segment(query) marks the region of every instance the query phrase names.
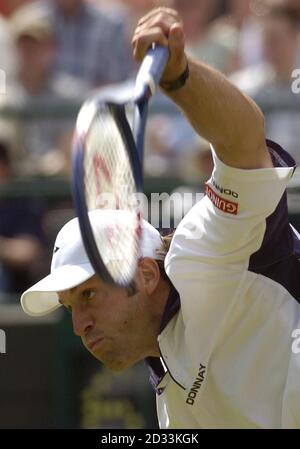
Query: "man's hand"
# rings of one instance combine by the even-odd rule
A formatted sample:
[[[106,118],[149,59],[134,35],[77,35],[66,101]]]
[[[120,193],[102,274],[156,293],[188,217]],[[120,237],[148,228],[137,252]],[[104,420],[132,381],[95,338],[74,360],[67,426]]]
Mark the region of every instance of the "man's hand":
[[[186,68],[187,60],[184,50],[184,37],[183,26],[177,11],[169,8],[160,7],[155,9],[150,12],[140,20],[132,38],[133,54],[136,60],[141,61],[152,43],[154,43],[169,47],[170,53],[170,57],[161,81],[172,81],[178,78]]]

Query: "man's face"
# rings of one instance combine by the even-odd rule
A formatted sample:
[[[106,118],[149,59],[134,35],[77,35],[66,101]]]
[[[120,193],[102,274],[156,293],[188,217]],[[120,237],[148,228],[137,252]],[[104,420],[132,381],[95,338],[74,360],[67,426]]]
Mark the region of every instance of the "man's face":
[[[60,302],[72,312],[73,329],[75,334],[80,336],[84,345],[92,355],[113,371],[120,371],[149,356],[155,356],[157,351],[157,337],[160,324],[154,315],[150,300],[142,289],[138,286],[139,291],[129,296],[126,289],[113,287],[101,281],[98,277],[94,277],[72,289],[58,293]]]
[[[55,56],[55,45],[54,38],[50,36],[37,39],[30,36],[23,35],[19,38],[17,44],[19,55],[21,69],[27,68],[30,72],[34,66],[36,71],[37,70],[44,72],[50,70]]]

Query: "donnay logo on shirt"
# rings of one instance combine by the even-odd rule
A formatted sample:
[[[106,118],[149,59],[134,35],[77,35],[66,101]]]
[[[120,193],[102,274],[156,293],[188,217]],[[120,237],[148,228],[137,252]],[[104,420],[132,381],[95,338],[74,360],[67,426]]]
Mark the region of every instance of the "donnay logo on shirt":
[[[195,382],[194,382],[192,387],[189,392],[188,396],[186,400],[186,404],[193,405],[197,396],[198,393],[205,379],[206,367],[205,365],[200,364],[199,370]]]

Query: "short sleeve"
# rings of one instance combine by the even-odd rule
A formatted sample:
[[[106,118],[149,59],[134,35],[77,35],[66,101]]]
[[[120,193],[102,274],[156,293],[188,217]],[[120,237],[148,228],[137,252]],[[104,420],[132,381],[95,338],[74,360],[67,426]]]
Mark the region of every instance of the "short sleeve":
[[[266,221],[276,210],[285,193],[286,187],[295,170],[295,162],[282,148],[270,141],[266,141],[273,160],[274,168],[251,170],[238,169],[227,166],[221,161],[213,150],[214,167],[213,173],[206,185],[204,198],[195,205],[180,223],[174,237],[171,248],[166,260],[166,267],[177,258],[199,261],[213,265],[244,264],[262,245],[266,229]],[[287,220],[287,207],[281,207],[278,213],[284,213]]]

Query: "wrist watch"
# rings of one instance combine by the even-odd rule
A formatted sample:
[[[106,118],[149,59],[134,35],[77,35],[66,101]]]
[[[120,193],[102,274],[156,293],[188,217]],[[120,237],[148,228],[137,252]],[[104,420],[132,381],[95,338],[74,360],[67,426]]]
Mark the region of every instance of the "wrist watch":
[[[184,86],[189,76],[189,69],[188,62],[183,73],[176,79],[172,81],[161,81],[159,85],[163,90],[168,91],[168,92],[177,90]]]

